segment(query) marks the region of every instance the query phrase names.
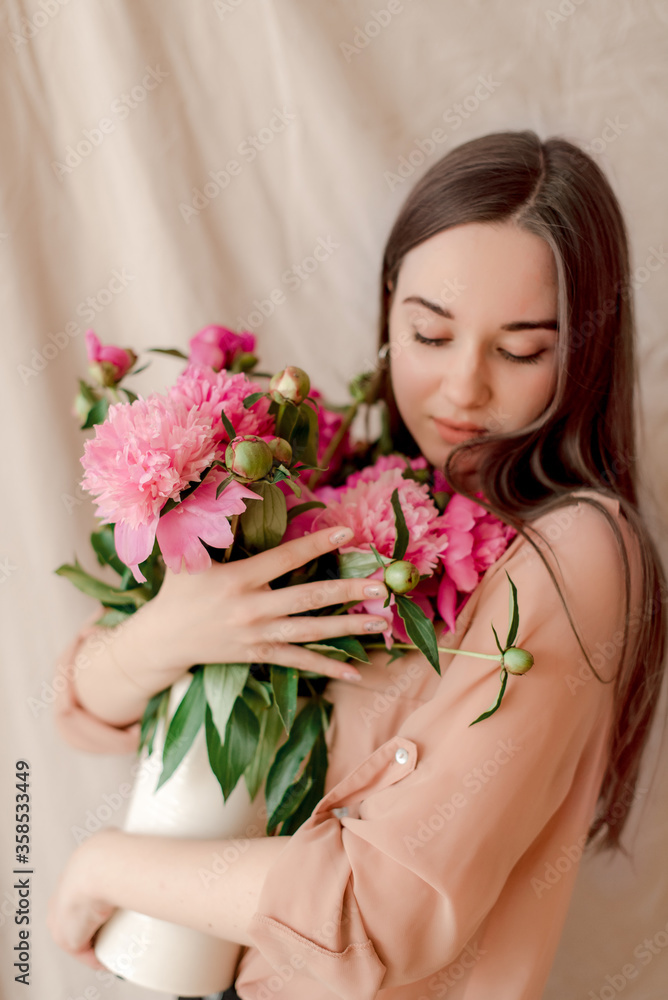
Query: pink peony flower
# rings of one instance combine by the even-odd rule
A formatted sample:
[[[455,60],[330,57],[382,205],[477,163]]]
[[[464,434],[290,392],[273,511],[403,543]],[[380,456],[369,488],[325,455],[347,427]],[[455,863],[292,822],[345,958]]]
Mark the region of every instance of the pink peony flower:
[[[329,525],[347,525],[353,529],[354,537],[340,552],[369,551],[370,543],[374,544],[381,555],[391,557],[396,537],[395,518],[391,500],[393,491],[397,489],[410,538],[405,558],[414,563],[421,574],[430,574],[436,569],[441,552],[448,544],[447,538],[437,525],[439,513],[429,494],[428,486],[402,477],[405,462],[396,456],[382,457],[374,466],[352,475],[344,486],[335,488],[325,486],[303,495],[302,500],[315,499],[326,503],[328,507],[295,517],[290,526],[290,538]]]
[[[377,481],[387,470],[398,469],[402,474],[406,467],[406,459],[396,454],[379,457],[376,463],[350,475],[344,487],[349,488],[356,486],[359,482],[370,482]],[[427,460],[421,456],[408,460],[412,470],[427,469]]]
[[[223,477],[222,471],[215,469],[195,491],[159,519],[156,535],[166,565],[176,574],[180,573],[183,559],[187,573],[198,573],[211,567],[211,559],[202,542],[217,548],[225,548],[233,542],[233,534],[228,518],[233,515],[242,513],[246,508],[245,500],[262,500],[263,498],[235,480],[231,481],[216,500],[216,489]]]
[[[200,416],[207,419],[217,442],[227,444],[229,438],[220,418],[221,409],[225,411],[226,415],[233,425],[237,435],[270,435],[274,433],[274,418],[268,413],[270,402],[265,396],[248,409],[243,406],[244,399],[252,393],[263,391],[262,386],[252,381],[243,373],[230,375],[225,371],[215,372],[203,365],[189,364],[167,393],[169,398],[180,399],[195,409]]]
[[[189,363],[210,367],[216,372],[231,367],[236,358],[243,353],[253,353],[256,345],[256,338],[251,332],[244,331],[239,334],[222,326],[216,325],[210,325],[203,328],[189,340]]]
[[[103,345],[93,330],[89,329],[85,334],[86,349],[91,372],[101,385],[113,385],[121,380],[126,373],[135,363],[137,356],[132,350],[120,348],[112,345]]]
[[[457,592],[469,595],[474,590],[483,574],[500,556],[516,533],[514,529],[500,521],[477,504],[458,494],[454,494],[450,499],[440,520],[448,538],[448,545],[441,555],[445,571],[441,581],[437,601],[438,610],[449,629],[454,630],[456,616],[464,605],[464,600],[457,606]]]
[[[145,581],[137,565],[149,556],[153,547],[160,511],[169,498],[175,498],[193,481],[199,481],[200,474],[216,457],[216,444],[209,415],[189,406],[185,398],[155,394],[146,399],[140,398],[131,404],[115,404],[110,407],[105,421],[95,426],[95,437],[85,442],[81,463],[86,471],[81,485],[96,498],[97,512],[103,523],[113,523],[117,552],[122,561],[132,568],[136,580]]]

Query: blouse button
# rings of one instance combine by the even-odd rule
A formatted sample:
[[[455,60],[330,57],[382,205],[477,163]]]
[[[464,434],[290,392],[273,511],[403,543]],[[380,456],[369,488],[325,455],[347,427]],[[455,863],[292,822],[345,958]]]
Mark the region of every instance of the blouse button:
[[[399,747],[395,754],[395,758],[396,762],[400,764],[404,764],[408,761],[409,755],[408,751],[404,748]]]

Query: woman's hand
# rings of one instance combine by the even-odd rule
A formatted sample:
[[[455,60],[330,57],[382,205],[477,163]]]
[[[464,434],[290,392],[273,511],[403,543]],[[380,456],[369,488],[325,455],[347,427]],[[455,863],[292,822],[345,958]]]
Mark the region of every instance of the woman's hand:
[[[118,832],[115,828],[108,828],[95,834],[82,843],[71,856],[49,901],[47,915],[47,927],[53,939],[58,946],[83,963],[95,969],[105,968],[95,957],[92,940],[98,929],[109,919],[115,908],[95,895],[95,875],[98,865],[104,862],[98,850],[109,837],[115,836]]]
[[[185,671],[192,664],[262,662],[311,671],[334,678],[357,679],[362,675],[349,662],[344,663],[295,644],[319,642],[323,639],[367,632],[376,634],[387,628],[387,622],[375,614],[345,614],[326,616],[294,615],[341,603],[387,597],[387,591],[382,581],[363,579],[333,579],[271,590],[269,582],[346,543],[352,534],[346,527],[330,527],[282,544],[265,552],[230,563],[215,563],[205,572],[192,575],[167,571],[159,593],[140,613],[153,616],[152,630],[161,655],[152,659],[162,663],[171,674],[169,679],[146,678],[143,683],[157,691],[173,681],[175,670]]]

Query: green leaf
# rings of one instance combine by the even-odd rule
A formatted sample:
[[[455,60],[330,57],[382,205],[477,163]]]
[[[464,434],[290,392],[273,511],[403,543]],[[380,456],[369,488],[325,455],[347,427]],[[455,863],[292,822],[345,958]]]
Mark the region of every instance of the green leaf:
[[[262,391],[253,393],[246,397],[243,401],[243,405],[245,409],[248,409],[256,403],[262,398],[267,396],[267,393]]]
[[[120,391],[126,394],[128,402],[132,403],[138,400],[138,395],[132,391],[124,387],[120,387]],[[147,366],[146,365],[131,374],[135,374],[140,371],[144,370]]]
[[[310,510],[318,508],[326,508],[326,504],[319,501],[309,501],[290,508],[287,514],[288,523],[295,517]]]
[[[514,645],[519,626],[519,612],[517,600],[517,589],[507,571],[505,571],[511,588],[509,602],[509,618],[510,624],[506,642],[506,649]]]
[[[140,752],[144,746],[148,741],[148,751],[149,757],[152,751],[155,730],[160,717],[160,709],[164,701],[169,699],[169,689],[166,689],[153,695],[147,704],[142,717],[140,729],[140,738],[138,750]]]
[[[166,689],[162,694],[163,696],[158,706],[156,721],[156,729],[151,735],[147,747],[149,755],[153,752],[153,745],[155,733],[157,731],[157,727],[162,722],[165,728],[167,727],[167,718],[169,706],[169,697],[170,693],[169,689]]]
[[[272,705],[272,697],[270,691],[270,686],[268,682],[261,682],[250,674],[241,695],[246,703],[258,718]]]
[[[288,787],[280,803],[268,821],[273,829],[285,820],[298,809],[301,804],[312,787],[313,779],[305,769],[301,776]]]
[[[89,429],[95,425],[103,422],[106,418],[109,407],[109,401],[104,397],[97,400],[93,405],[89,411],[85,422],[82,424],[80,429]]]
[[[403,560],[406,553],[409,541],[409,534],[399,497],[398,488],[395,488],[392,494],[391,501],[394,512],[395,518],[396,538],[393,553],[392,560]]]
[[[100,565],[109,565],[122,577],[131,570],[117,557],[114,539],[114,529],[112,525],[107,524],[98,530],[91,533],[90,540]]]
[[[226,431],[231,441],[237,436],[236,431],[233,425],[223,409],[221,411],[221,420]]]
[[[221,481],[218,485],[216,489],[216,499],[218,499],[220,495],[234,478],[234,477],[231,473]]]
[[[406,655],[406,653],[410,651],[399,647],[395,644],[390,651],[390,655],[387,661],[388,665],[396,660],[401,658]]]
[[[353,636],[343,636],[319,640],[319,645],[335,647],[333,648],[344,651],[348,657],[356,659],[362,662],[370,663],[369,658],[362,644]]]
[[[316,738],[308,761],[303,773],[302,777],[310,781],[310,786],[290,816],[285,819],[280,831],[281,836],[291,835],[309,818],[317,804],[324,795],[325,781],[328,762],[327,748],[323,729],[321,729]]]
[[[494,626],[492,622],[490,622],[497,646],[502,656],[504,651],[504,650],[500,643],[497,633]]]
[[[301,497],[302,493],[301,486],[290,477],[286,477],[285,480],[286,484],[298,498]]]
[[[246,509],[240,516],[239,522],[247,547],[255,551],[264,551],[277,545],[281,542],[287,527],[287,510],[285,496],[278,487],[265,481],[259,481],[248,487],[264,500],[262,504],[249,503]]]
[[[276,414],[275,432],[277,436],[281,437],[290,442],[299,416],[299,408],[292,403],[288,402],[280,405],[273,402],[269,411]]]
[[[370,548],[375,558],[378,565],[384,570],[386,565],[393,560],[386,558],[382,557],[374,545],[370,542]]]
[[[303,643],[304,647],[318,653],[340,662],[346,662],[349,658],[348,654],[340,650],[338,650],[328,645],[325,645],[319,642],[314,642],[312,643]]]
[[[276,705],[272,705],[268,710],[262,712],[259,718],[260,729],[258,743],[253,759],[244,772],[244,779],[251,800],[253,800],[264,782],[275,753],[278,742],[284,731],[284,727]]]
[[[328,467],[321,467],[317,465],[310,464],[306,464],[302,462],[292,465],[292,472],[311,471],[315,471],[324,472],[328,471]]]
[[[134,609],[127,611],[118,608],[107,610],[94,624],[109,627],[113,627],[126,620],[134,613]]]
[[[273,821],[273,814],[280,806],[302,763],[311,750],[322,727],[321,711],[315,701],[310,700],[296,716],[287,740],[278,750],[267,777],[266,786],[266,797],[268,817],[268,828],[272,828],[276,825]]]
[[[339,570],[341,578],[365,578],[369,576],[378,569],[378,556],[370,551],[353,551],[345,553],[339,553],[338,558]],[[392,562],[385,557],[381,557],[383,569],[387,563]]]
[[[128,590],[121,590],[110,586],[86,573],[75,558],[75,565],[64,564],[56,569],[55,573],[67,579],[84,593],[99,600],[103,605],[118,606],[130,605],[139,608],[149,600],[151,595],[144,586],[135,587]]]
[[[242,697],[238,697],[230,714],[222,745],[209,708],[206,709],[205,722],[205,729],[209,761],[226,800],[236,786],[245,769],[251,764],[257,748],[260,731],[260,724],[256,716],[247,705]]]
[[[468,725],[470,726],[491,716],[499,707],[501,703],[507,682],[508,674],[507,670],[504,667],[501,671],[501,683],[499,692],[493,705],[488,710],[484,712],[471,723]]]
[[[177,349],[151,348],[146,349],[151,352],[163,354],[181,358],[187,360],[188,356],[179,350]]]
[[[250,664],[208,664],[203,667],[205,697],[222,743],[225,734],[227,723],[235,702],[245,685],[250,668]]]
[[[439,675],[441,672],[436,637],[433,624],[418,605],[411,599],[403,595],[395,595],[397,610],[405,625],[406,630],[411,640],[423,653]]]
[[[318,420],[316,412],[309,406],[302,403],[298,408],[298,414],[296,423],[290,439],[292,447],[294,462],[302,462],[315,465],[317,461],[318,441]]]
[[[193,679],[172,718],[167,729],[163,751],[163,767],[156,788],[156,792],[174,772],[192,744],[203,722],[206,703],[203,681],[203,670],[197,670],[192,675]]]
[[[299,671],[295,668],[278,666],[272,664],[270,672],[271,682],[276,705],[286,731],[290,733],[296,711]]]
[[[81,395],[88,404],[92,406],[96,402],[98,398],[92,386],[80,379],[78,379],[79,387]]]
[[[145,370],[150,366],[150,361],[138,368],[132,368],[126,372],[126,375],[135,375]],[[122,391],[130,391],[124,389]]]
[[[273,702],[271,691],[271,684],[267,681],[261,681],[250,673],[246,683],[246,690],[252,690],[263,703],[265,707],[270,707]]]

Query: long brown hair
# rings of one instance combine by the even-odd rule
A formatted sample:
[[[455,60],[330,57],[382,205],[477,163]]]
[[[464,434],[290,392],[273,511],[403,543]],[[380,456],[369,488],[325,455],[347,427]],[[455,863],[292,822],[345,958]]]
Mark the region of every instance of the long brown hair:
[[[451,488],[474,500],[515,529],[533,546],[550,573],[578,642],[595,677],[602,682],[579,637],[553,571],[524,527],[541,515],[571,503],[573,491],[588,487],[615,499],[638,537],[642,575],[641,612],[633,642],[629,641],[630,575],[628,554],[618,525],[604,506],[595,498],[577,497],[599,509],[610,524],[622,554],[626,586],[624,635],[621,662],[614,679],[614,714],[607,764],[587,845],[600,833],[595,850],[617,849],[628,855],[620,840],[636,788],[641,762],[661,687],[666,639],[666,580],[656,547],[638,507],[634,395],[637,390],[634,322],[627,233],[619,204],[603,172],[587,154],[559,136],[542,142],[533,130],[489,134],[454,148],[431,167],[408,195],[389,235],[382,264],[380,327],[380,345],[388,343],[388,318],[401,261],[411,249],[441,231],[462,224],[511,222],[543,239],[553,252],[558,278],[558,378],[553,401],[535,421],[518,431],[487,435],[478,442],[460,444],[449,455],[444,471]],[[408,455],[420,452],[399,414],[387,367],[380,372],[380,393],[388,406],[393,442]],[[467,486],[459,462],[470,451],[477,451],[480,500]]]

